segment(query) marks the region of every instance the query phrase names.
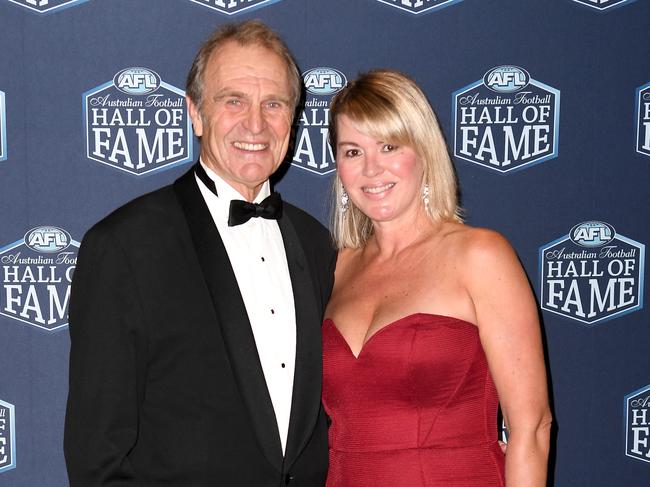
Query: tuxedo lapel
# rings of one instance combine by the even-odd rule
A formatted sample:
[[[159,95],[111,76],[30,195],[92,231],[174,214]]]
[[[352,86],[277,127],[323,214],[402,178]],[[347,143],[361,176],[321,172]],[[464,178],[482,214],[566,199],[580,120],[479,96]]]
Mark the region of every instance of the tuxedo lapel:
[[[264,455],[278,470],[282,471],[282,451],[276,419],[259,358],[247,312],[228,256],[220,236],[195,180],[194,171],[190,170],[174,183],[174,189],[185,214],[202,272],[209,290],[229,356],[235,378],[241,395],[250,416],[252,425]]]
[[[285,472],[289,469],[307,443],[315,427],[321,402],[322,361],[320,317],[314,291],[314,287],[302,244],[286,212],[278,221],[283,238],[292,285],[295,306],[297,335],[296,342],[296,356],[291,414],[285,457]]]

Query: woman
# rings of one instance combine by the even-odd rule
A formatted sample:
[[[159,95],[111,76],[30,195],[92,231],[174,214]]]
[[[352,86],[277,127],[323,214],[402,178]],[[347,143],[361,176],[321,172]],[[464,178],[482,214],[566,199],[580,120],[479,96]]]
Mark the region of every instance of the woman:
[[[406,487],[431,486],[460,487],[497,486],[520,487],[545,485],[551,420],[536,303],[517,257],[505,239],[496,232],[465,226],[460,219],[454,172],[439,125],[422,91],[405,74],[381,69],[359,77],[338,94],[331,104],[331,141],[336,154],[338,173],[335,185],[337,206],[334,212],[333,235],[340,251],[335,276],[335,285],[323,327],[324,367],[323,402],[331,419],[329,487]],[[497,442],[497,410],[499,401],[510,436],[505,458]]]

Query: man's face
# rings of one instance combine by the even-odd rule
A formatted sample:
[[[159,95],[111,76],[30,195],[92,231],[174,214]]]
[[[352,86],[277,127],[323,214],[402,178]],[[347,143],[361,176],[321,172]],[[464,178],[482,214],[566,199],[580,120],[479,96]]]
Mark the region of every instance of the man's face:
[[[261,186],[280,165],[286,154],[292,121],[293,111],[286,63],[281,57],[264,47],[255,45],[241,46],[234,42],[229,42],[210,55],[203,77],[203,105],[201,110],[188,98],[188,107],[196,135],[201,137],[201,160],[247,199],[253,200]]]

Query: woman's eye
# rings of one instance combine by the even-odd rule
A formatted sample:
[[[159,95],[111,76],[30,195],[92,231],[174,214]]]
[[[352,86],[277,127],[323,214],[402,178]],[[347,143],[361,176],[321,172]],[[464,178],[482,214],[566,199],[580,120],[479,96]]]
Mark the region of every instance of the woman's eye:
[[[385,152],[391,152],[397,149],[398,147],[398,146],[391,144],[384,144],[382,147],[382,151]]]
[[[350,149],[345,152],[345,156],[348,157],[355,157],[359,155],[359,150],[357,149]]]

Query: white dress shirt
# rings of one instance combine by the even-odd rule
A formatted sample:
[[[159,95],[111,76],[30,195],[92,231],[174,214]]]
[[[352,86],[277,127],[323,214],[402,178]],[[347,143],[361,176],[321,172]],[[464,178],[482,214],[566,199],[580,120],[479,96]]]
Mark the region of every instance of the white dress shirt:
[[[276,417],[283,453],[286,447],[291,406],[295,364],[296,330],[294,300],[289,271],[282,237],[277,221],[260,218],[252,218],[246,223],[232,227],[227,226],[230,200],[245,198],[201,162],[209,177],[214,181],[218,196],[213,193],[195,176],[197,183],[221,237],[229,258],[247,311],[262,368]],[[270,186],[267,180],[253,202],[259,203],[270,194]]]

